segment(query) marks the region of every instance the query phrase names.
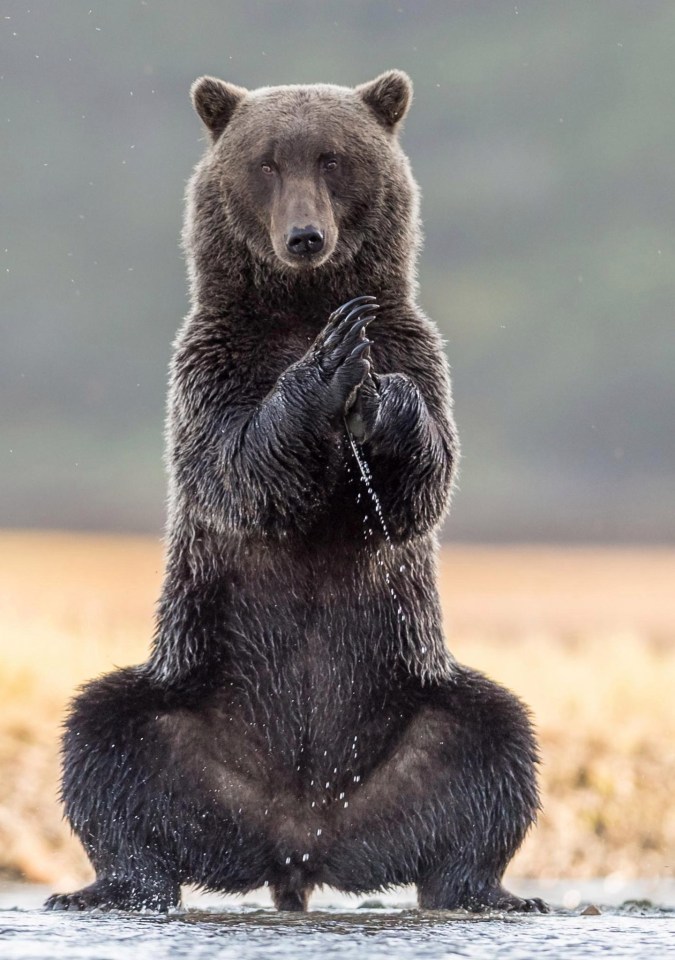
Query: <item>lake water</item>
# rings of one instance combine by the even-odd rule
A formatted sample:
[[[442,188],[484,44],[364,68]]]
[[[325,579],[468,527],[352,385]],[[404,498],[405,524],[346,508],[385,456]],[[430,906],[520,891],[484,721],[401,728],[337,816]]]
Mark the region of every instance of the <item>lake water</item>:
[[[444,958],[499,958],[517,960],[584,958],[588,957],[657,959],[675,955],[675,892],[670,885],[661,885],[655,897],[667,906],[618,902],[626,892],[599,884],[511,885],[517,892],[546,897],[552,902],[577,899],[577,907],[556,907],[551,915],[474,916],[439,912],[421,912],[411,909],[411,891],[403,890],[369,900],[350,898],[326,890],[314,897],[312,910],[305,914],[279,914],[270,909],[262,892],[239,900],[191,895],[186,909],[168,916],[112,914],[74,914],[43,912],[39,907],[48,891],[32,887],[0,888],[0,959],[5,960],[221,960],[310,960],[440,960]],[[585,900],[610,902],[600,915],[580,915]],[[638,897],[653,891],[654,885],[633,885],[630,893]]]

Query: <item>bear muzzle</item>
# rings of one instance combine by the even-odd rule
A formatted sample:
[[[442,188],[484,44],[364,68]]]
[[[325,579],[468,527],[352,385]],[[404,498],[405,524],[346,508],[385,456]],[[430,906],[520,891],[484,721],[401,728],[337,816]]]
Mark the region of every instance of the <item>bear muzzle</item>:
[[[300,271],[316,269],[328,261],[334,254],[338,240],[339,229],[331,203],[331,198],[325,186],[311,177],[290,174],[280,177],[272,198],[269,223],[270,236],[276,256],[287,266]]]

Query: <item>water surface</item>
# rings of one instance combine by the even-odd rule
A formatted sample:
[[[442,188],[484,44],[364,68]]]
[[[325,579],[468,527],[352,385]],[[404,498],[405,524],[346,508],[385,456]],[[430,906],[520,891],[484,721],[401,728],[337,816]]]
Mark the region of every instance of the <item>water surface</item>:
[[[675,911],[647,903],[605,907],[599,916],[580,915],[583,904],[573,910],[560,908],[550,915],[498,915],[474,917],[466,914],[412,910],[408,891],[364,902],[327,892],[318,897],[318,907],[305,914],[281,914],[255,903],[255,897],[214,907],[213,898],[190,900],[205,905],[201,910],[191,907],[167,916],[108,913],[69,914],[44,912],[38,906],[46,892],[34,889],[0,893],[0,957],[4,960],[173,960],[260,960],[270,958],[282,960],[338,960],[427,960],[456,957],[531,960],[535,958],[626,957],[650,959],[675,956]]]

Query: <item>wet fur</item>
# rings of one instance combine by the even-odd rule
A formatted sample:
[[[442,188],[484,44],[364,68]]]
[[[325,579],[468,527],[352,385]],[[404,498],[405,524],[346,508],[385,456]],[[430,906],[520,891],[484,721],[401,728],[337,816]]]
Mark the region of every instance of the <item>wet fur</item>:
[[[311,889],[324,883],[352,893],[415,882],[421,907],[539,909],[541,904],[512,897],[500,887],[502,873],[537,814],[536,745],[526,710],[510,692],[455,662],[445,648],[436,583],[436,533],[448,506],[457,454],[447,368],[438,331],[416,305],[414,267],[419,241],[416,188],[395,134],[411,96],[408,78],[396,71],[356,90],[323,86],[272,88],[251,94],[214,80],[201,81],[193,96],[213,139],[189,186],[185,239],[194,306],[177,339],[172,367],[167,438],[170,491],[166,573],[151,658],[139,667],[117,671],[87,685],[73,703],[64,738],[63,796],[67,815],[96,869],[97,882],[78,893],[51,897],[51,908],[166,909],[178,903],[182,883],[234,894],[269,884],[279,909],[305,909]],[[282,135],[296,120],[311,142],[307,157],[325,143],[346,155],[341,181],[316,181],[317,215],[334,219],[337,241],[329,260],[317,268],[292,269],[276,257],[269,195],[237,157],[267,129],[293,174],[293,135]],[[363,448],[393,541],[387,544],[360,479],[342,420],[355,397],[351,411],[366,425]],[[353,351],[366,332],[326,326],[332,310],[361,293],[375,294],[380,308],[367,328],[370,350]]]

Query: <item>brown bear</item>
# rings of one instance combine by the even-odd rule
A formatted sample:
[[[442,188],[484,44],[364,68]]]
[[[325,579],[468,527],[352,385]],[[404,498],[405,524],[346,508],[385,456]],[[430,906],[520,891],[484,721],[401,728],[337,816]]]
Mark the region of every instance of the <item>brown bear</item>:
[[[502,873],[537,815],[536,746],[526,709],[510,692],[453,660],[444,642],[436,583],[437,533],[448,504],[457,454],[447,366],[438,331],[416,303],[415,265],[420,239],[417,189],[397,135],[413,94],[408,76],[395,70],[353,89],[324,85],[272,87],[251,91],[205,76],[193,85],[193,101],[210,140],[190,184],[184,237],[193,307],[178,336],[171,371],[168,432],[170,486],[166,575],[149,662],[115,672],[87,685],[73,703],[64,738],[63,796],[68,818],[96,869],[96,882],[77,893],[50,897],[50,908],[167,909],[179,903],[181,883],[234,894],[269,884],[278,909],[304,910],[313,887],[324,884],[355,894],[415,883],[421,908],[543,910],[541,901],[516,898],[501,887]]]

